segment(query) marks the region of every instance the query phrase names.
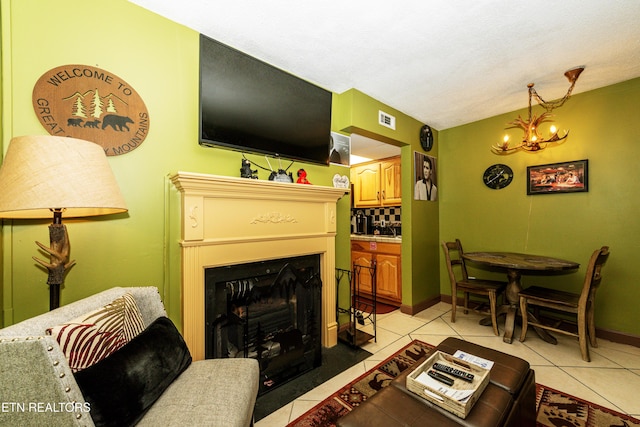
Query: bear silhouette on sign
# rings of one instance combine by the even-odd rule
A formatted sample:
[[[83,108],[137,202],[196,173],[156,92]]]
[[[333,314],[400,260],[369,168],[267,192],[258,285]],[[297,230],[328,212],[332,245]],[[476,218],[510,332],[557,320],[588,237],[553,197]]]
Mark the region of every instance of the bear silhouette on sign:
[[[94,121],[89,121],[85,122],[84,127],[87,128],[87,127],[94,128],[98,128],[99,123],[100,125],[100,120],[92,120]]]
[[[69,118],[67,121],[67,125],[69,126],[80,127],[80,125],[83,120],[82,118]]]
[[[103,120],[102,129],[104,130],[107,126],[111,126],[114,130],[119,131],[123,131],[123,129],[130,130],[127,124],[130,123],[134,123],[132,119],[128,117],[111,114],[104,116]]]

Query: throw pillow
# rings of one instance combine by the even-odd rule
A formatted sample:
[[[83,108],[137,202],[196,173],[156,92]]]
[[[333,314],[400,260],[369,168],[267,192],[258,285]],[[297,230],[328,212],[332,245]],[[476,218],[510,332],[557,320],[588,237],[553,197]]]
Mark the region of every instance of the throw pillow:
[[[144,330],[144,323],[142,316],[133,296],[129,292],[101,308],[59,325],[47,329],[46,333],[55,337],[67,359],[72,372],[77,372],[94,364],[121,348],[134,337]]]
[[[140,334],[123,347],[103,360],[88,368],[74,374],[76,380],[84,397],[90,405],[90,414],[96,426],[131,426],[136,424],[170,384],[191,364],[192,358],[183,338],[171,320],[161,316]]]

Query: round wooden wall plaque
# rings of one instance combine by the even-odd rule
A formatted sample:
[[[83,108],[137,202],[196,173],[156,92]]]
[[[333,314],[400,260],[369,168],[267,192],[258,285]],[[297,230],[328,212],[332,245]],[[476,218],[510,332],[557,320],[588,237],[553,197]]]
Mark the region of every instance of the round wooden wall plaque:
[[[125,154],[139,147],[144,141],[149,131],[150,120],[148,111],[143,101],[133,87],[114,74],[92,66],[72,64],[58,67],[48,71],[41,76],[34,87],[32,99],[34,109],[42,125],[51,135],[72,137],[91,141],[101,145],[108,156],[115,156]]]

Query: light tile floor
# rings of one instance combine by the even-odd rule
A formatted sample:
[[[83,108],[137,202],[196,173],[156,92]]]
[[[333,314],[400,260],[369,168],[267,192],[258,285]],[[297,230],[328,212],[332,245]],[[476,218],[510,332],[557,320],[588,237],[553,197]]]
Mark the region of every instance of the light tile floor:
[[[581,358],[577,339],[559,334],[554,334],[558,340],[558,345],[552,345],[541,340],[531,328],[524,343],[519,341],[520,329],[516,328],[512,344],[503,343],[502,336],[496,337],[489,326],[482,326],[478,324],[482,316],[471,312],[466,315],[459,309],[455,323],[450,322],[451,305],[442,302],[413,316],[403,314],[399,310],[377,317],[377,342],[370,342],[363,346],[372,356],[319,386],[256,423],[256,427],[283,427],[332,394],[344,385],[371,369],[415,338],[437,346],[445,337],[453,336],[523,358],[531,364],[536,376],[536,382],[568,393],[603,406],[640,418],[640,348],[598,339],[599,348],[590,348],[591,363],[584,362]],[[501,334],[505,331],[500,327]]]

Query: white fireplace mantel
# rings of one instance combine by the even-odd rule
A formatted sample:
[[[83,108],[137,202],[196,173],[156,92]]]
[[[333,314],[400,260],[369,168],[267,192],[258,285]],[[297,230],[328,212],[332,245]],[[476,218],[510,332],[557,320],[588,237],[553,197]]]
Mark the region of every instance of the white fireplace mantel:
[[[219,176],[185,172],[178,172],[170,176],[171,181],[180,193],[180,216],[181,228],[180,239],[182,295],[181,307],[183,335],[195,361],[205,357],[205,268],[223,266],[302,255],[320,254],[322,286],[322,346],[331,347],[337,343],[335,261],[336,203],[348,190],[328,187]]]

